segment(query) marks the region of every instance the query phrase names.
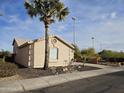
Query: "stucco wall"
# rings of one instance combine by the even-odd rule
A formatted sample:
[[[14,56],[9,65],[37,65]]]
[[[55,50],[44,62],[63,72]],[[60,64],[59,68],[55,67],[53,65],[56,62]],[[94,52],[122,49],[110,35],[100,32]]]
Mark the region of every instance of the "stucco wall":
[[[54,44],[51,42],[53,38],[49,38],[49,49],[53,48],[55,48],[53,47],[58,48],[58,59],[56,60],[50,60],[49,58],[49,64],[50,68],[52,66],[66,66],[70,63],[73,58],[74,55],[73,50],[66,45],[64,44],[60,41],[56,39],[58,41]],[[42,41],[38,41],[34,43],[34,68],[40,68],[44,66],[45,51],[45,43],[43,39]]]
[[[16,62],[26,67],[39,68],[43,68],[44,64],[45,52],[45,40],[39,40],[35,42],[30,45],[28,45],[22,48],[17,48],[16,42],[14,45],[14,49],[15,47],[17,54],[16,52],[15,60]],[[55,38],[51,37],[49,39],[49,49],[54,48],[58,48],[58,59],[56,60],[51,60],[50,58],[49,63],[50,68],[52,66],[66,66],[70,63],[74,56],[74,51],[69,47],[62,42]],[[50,42],[54,39],[56,39],[57,42],[56,43]]]
[[[65,66],[69,65],[69,64],[71,61],[73,57],[73,50],[63,43],[57,39],[56,38],[50,38],[50,42],[49,40],[50,44],[49,42],[50,46],[50,49],[56,47],[54,48],[58,48],[58,59],[56,60],[50,60],[49,65],[50,66]],[[56,39],[56,43],[55,43],[51,42],[54,40],[53,39]]]
[[[13,50],[16,50],[15,57],[15,62],[22,65],[26,67],[33,67],[33,46],[32,45],[23,47],[24,48],[18,48],[16,44],[16,42],[14,45],[15,49]],[[30,50],[30,51],[29,52],[29,50]]]
[[[34,67],[34,44],[30,44],[32,45],[29,45],[29,59],[28,66],[32,68]]]
[[[34,43],[34,68],[42,68],[44,65],[44,60],[45,54],[44,56],[45,52],[44,50],[45,50],[44,42],[45,44],[44,40],[42,41],[38,41]]]

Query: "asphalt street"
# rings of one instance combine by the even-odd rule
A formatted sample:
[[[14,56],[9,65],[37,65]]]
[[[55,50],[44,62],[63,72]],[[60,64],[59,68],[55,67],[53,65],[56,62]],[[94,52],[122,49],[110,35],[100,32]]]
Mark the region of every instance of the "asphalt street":
[[[124,93],[124,71],[120,71],[122,72],[118,72],[110,74],[100,76],[84,79],[74,81],[65,83],[59,85],[48,87],[47,88],[34,90],[22,92],[25,93]]]

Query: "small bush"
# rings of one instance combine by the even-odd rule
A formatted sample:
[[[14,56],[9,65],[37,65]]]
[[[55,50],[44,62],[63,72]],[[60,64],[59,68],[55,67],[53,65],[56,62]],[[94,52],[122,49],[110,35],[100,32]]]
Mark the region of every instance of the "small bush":
[[[7,77],[15,75],[17,70],[17,66],[14,64],[6,62],[0,62],[0,77]]]

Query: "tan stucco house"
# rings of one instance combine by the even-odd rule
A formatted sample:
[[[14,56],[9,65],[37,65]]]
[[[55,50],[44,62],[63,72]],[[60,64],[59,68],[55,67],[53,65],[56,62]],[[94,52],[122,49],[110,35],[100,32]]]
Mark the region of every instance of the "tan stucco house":
[[[26,67],[35,68],[43,68],[44,64],[45,52],[45,40],[44,38],[40,39],[32,40],[34,41],[28,40],[19,39],[15,38],[13,41],[13,52],[15,56],[14,59],[15,57],[15,62],[22,65]],[[49,67],[54,66],[65,66],[69,65],[72,60],[74,56],[74,47],[68,43],[64,41],[64,40],[57,36],[49,36]]]

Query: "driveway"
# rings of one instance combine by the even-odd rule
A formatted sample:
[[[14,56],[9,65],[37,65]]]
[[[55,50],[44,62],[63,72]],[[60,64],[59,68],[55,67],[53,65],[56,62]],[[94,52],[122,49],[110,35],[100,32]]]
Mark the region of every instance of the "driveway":
[[[25,93],[124,93],[124,71],[120,71],[122,72],[118,72],[110,74],[100,76],[84,79],[74,81],[66,83],[65,83],[58,85],[42,89],[34,90],[26,92],[22,92]]]

